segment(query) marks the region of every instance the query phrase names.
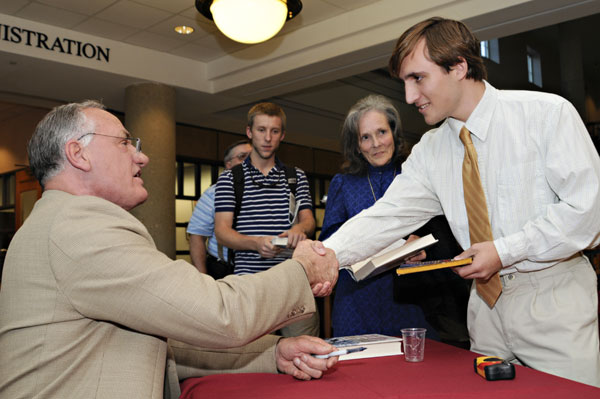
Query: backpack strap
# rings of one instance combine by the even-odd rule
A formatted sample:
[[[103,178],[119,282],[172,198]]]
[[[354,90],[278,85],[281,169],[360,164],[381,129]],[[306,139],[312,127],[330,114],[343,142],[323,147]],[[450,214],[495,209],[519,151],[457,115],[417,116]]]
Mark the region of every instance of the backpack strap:
[[[243,164],[238,164],[231,169],[232,172],[235,201],[235,205],[232,226],[234,230],[236,229],[237,221],[238,216],[240,212],[244,189],[245,179],[244,177]],[[234,260],[235,254],[233,249],[228,248],[228,259],[227,263],[234,266]]]
[[[289,209],[289,221],[293,224],[297,223],[297,205],[296,200],[297,192],[297,183],[298,181],[296,172],[296,168],[285,165],[283,166],[285,173],[287,183],[290,190]]]
[[[245,181],[244,177],[243,164],[238,164],[231,169],[233,177],[233,184],[235,199],[235,204],[233,222],[232,228],[236,229],[235,228],[237,223],[237,218],[240,212],[244,190]]]
[[[297,179],[296,168],[292,166],[290,166],[284,165],[286,180],[290,189],[291,195],[292,193],[295,197],[296,195],[297,183]]]

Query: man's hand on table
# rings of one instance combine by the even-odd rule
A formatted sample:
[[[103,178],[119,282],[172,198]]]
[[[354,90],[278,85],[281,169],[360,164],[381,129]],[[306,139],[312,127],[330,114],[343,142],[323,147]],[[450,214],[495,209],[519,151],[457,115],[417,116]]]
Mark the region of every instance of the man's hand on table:
[[[339,270],[339,264],[332,249],[325,248],[321,242],[308,240],[302,240],[298,245],[293,254],[292,259],[296,260],[302,264],[306,272],[312,291],[315,296],[321,297],[329,295],[337,281]]]
[[[276,351],[276,359],[277,369],[281,372],[302,380],[309,380],[313,378],[320,378],[324,372],[336,364],[338,360],[337,356],[326,359],[317,359],[311,354],[327,354],[337,349],[319,338],[310,336],[300,336],[281,339],[277,344]]]

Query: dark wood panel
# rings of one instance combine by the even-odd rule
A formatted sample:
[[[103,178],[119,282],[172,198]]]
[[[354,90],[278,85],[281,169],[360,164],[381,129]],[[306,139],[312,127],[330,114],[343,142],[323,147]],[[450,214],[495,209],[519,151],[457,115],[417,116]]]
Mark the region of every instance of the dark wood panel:
[[[177,125],[176,136],[176,155],[181,156],[190,157],[217,161],[221,159],[221,156],[218,151],[218,133],[215,131],[182,125]]]
[[[340,168],[343,162],[342,154],[336,152],[324,150],[314,149],[315,167],[314,173],[329,175],[334,175],[340,172]]]

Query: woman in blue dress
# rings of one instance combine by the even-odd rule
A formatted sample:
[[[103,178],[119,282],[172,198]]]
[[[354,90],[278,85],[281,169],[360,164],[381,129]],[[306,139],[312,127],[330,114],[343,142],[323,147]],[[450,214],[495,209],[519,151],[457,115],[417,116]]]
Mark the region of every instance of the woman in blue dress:
[[[330,236],[347,220],[372,205],[383,195],[395,176],[401,172],[401,164],[403,160],[403,143],[398,112],[388,99],[382,96],[371,95],[358,101],[349,111],[342,129],[342,150],[345,161],[341,168],[345,173],[335,175],[330,184],[327,197],[324,220],[319,239],[324,240]],[[341,270],[335,291],[332,315],[333,336],[342,336],[375,333],[398,336],[402,328],[411,327],[424,327],[428,329],[428,337],[437,339],[437,334],[425,319],[424,312],[418,305],[394,301],[394,270],[360,282],[355,282],[346,270]]]

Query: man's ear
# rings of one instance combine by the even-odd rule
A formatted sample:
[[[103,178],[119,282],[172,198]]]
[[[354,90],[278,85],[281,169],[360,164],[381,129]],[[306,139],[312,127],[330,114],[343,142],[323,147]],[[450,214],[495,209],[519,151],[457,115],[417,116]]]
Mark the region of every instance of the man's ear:
[[[248,139],[252,140],[252,132],[250,128],[250,127],[247,126],[246,129],[246,134],[248,138]]]
[[[75,140],[69,140],[65,146],[65,155],[67,160],[74,168],[79,169],[83,171],[89,171],[91,168],[91,164],[89,159],[89,155],[85,148],[79,141]]]
[[[459,62],[453,66],[452,67],[451,72],[452,72],[456,75],[459,80],[462,80],[466,78],[468,70],[468,64],[466,60],[462,57],[459,57]]]

